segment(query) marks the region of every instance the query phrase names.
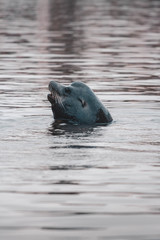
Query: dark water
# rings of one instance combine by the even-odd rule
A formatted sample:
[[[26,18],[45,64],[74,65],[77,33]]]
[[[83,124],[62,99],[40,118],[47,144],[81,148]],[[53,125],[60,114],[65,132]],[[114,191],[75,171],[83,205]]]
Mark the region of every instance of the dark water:
[[[123,0],[118,1],[106,0],[5,0],[0,0],[0,239],[14,240],[21,239],[65,239],[95,239],[126,240],[130,239],[143,240],[160,240],[160,147],[160,120],[159,116],[160,92],[160,1],[156,0],[135,1]],[[61,83],[68,84],[74,81],[82,81],[89,85],[108,108],[115,120],[110,126],[88,127],[60,125],[55,128],[52,127],[53,118],[49,102],[45,99],[48,92],[47,86],[50,80],[56,80]]]

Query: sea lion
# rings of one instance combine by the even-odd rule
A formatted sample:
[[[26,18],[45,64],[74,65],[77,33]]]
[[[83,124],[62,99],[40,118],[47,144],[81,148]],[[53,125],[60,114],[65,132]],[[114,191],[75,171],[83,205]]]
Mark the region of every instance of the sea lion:
[[[97,124],[106,124],[111,123],[113,119],[112,118],[109,112],[95,94],[87,85],[82,82],[74,82],[70,85],[69,86],[65,86],[61,84],[54,81],[49,82],[49,90],[52,94],[48,94],[48,99],[51,104],[54,117],[55,120],[61,120],[65,122],[77,124],[84,124],[88,125]]]

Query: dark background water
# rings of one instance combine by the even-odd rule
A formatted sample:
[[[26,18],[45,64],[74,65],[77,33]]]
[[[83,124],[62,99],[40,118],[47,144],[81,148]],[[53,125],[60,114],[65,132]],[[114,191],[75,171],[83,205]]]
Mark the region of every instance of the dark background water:
[[[160,1],[101,0],[97,1],[93,0],[0,0],[0,239],[8,239],[77,239],[109,239],[120,240],[131,239],[160,240],[160,177],[159,173],[160,161],[160,152],[159,148],[160,138],[159,98],[160,85]],[[49,102],[45,99],[48,92],[48,82],[54,80],[67,85],[74,81],[83,81],[91,87],[109,110],[115,120],[110,126],[88,127],[60,125],[53,129],[52,125],[53,119]]]

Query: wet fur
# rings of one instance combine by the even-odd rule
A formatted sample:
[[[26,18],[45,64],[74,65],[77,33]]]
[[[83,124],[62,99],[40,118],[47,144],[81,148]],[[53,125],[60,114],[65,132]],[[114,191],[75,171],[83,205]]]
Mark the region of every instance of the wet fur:
[[[78,124],[107,124],[111,122],[112,122],[112,118],[109,112],[104,106],[91,89],[85,84],[81,82],[75,82],[68,86],[67,87],[53,81],[51,81],[49,85],[49,91],[50,89],[51,94],[48,95],[48,99],[52,105],[52,109],[54,116],[55,119],[60,119],[66,122],[68,122]]]

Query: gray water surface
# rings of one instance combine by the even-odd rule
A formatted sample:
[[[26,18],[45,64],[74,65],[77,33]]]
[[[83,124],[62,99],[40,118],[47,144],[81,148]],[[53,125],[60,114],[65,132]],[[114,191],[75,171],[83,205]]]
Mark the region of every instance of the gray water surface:
[[[124,0],[117,1],[107,0],[13,0],[0,0],[0,239],[15,240],[19,239],[60,240],[72,239],[147,240],[160,240],[160,176],[159,172],[160,164],[160,116],[159,111],[160,95],[160,1],[156,0],[134,1]],[[53,126],[53,118],[50,104],[47,100],[48,84],[52,79],[66,85],[76,81],[82,81],[91,87],[111,113],[114,121],[111,125],[94,127],[63,125]]]

